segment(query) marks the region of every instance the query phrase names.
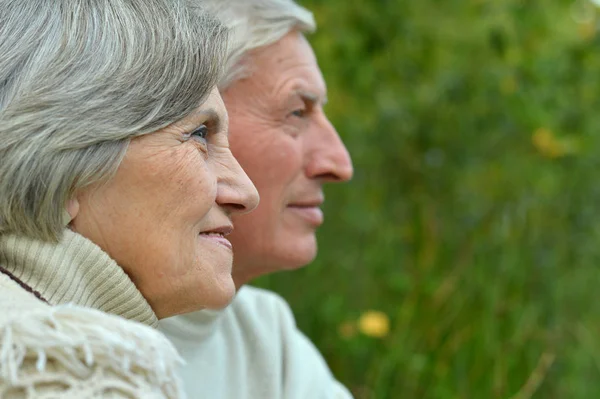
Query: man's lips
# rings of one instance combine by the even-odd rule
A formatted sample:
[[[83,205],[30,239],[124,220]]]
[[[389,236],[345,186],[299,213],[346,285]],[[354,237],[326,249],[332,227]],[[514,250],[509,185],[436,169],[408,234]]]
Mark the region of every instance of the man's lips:
[[[299,204],[293,203],[295,204],[289,204],[287,208],[296,215],[303,219],[311,225],[315,227],[319,226],[323,223],[324,217],[322,210],[320,208],[320,203],[309,203]]]
[[[323,193],[315,195],[298,196],[295,200],[289,202],[287,206],[294,207],[304,208],[315,207],[319,207],[323,204],[325,199]]]

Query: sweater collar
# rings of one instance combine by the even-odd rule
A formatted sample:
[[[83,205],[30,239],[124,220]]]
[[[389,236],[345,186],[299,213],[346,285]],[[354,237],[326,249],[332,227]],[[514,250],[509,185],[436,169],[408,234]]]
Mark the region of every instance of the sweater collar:
[[[0,236],[0,265],[18,279],[37,292],[52,305],[70,303],[93,308],[156,327],[158,323],[157,318],[148,303],[131,280],[119,265],[95,244],[86,238],[70,230],[65,230],[59,243],[50,243],[12,235]]]
[[[188,340],[191,336],[195,342],[200,342],[208,339],[220,331],[219,326],[231,317],[236,317],[234,314],[236,307],[236,302],[242,301],[241,296],[246,292],[247,288],[242,286],[238,291],[232,301],[227,307],[217,310],[205,309],[159,320],[159,330],[171,337],[177,337],[184,340]]]
[[[159,330],[172,336],[179,337],[185,339],[192,337],[199,342],[207,339],[215,333],[220,322],[223,316],[228,310],[228,308],[221,310],[212,310],[206,309],[159,320]]]

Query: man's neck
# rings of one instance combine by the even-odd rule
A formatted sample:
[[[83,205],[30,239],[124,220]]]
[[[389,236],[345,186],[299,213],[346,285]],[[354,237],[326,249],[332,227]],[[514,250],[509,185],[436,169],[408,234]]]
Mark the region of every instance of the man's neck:
[[[269,268],[263,263],[254,262],[247,260],[244,261],[234,260],[232,275],[236,289],[239,290],[242,286],[259,277],[270,273]]]

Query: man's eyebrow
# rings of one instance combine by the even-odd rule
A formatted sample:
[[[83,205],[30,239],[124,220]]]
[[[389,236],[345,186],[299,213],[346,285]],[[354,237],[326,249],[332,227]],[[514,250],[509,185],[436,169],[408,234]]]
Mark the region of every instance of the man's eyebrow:
[[[328,100],[327,95],[321,96],[312,92],[310,92],[302,90],[300,90],[296,91],[297,96],[298,95],[305,101],[309,102],[313,104],[319,104],[323,105],[327,104]]]

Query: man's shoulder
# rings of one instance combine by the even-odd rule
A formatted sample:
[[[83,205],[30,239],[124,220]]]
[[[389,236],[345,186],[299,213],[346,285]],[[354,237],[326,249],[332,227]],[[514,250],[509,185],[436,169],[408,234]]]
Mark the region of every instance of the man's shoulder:
[[[279,362],[285,366],[281,369],[284,397],[325,397],[351,399],[352,395],[340,383],[336,381],[319,351],[311,341],[297,328],[294,316],[287,302],[279,295],[270,291],[250,286],[246,286],[240,290],[232,306],[232,316],[231,322],[242,325],[251,317],[254,323],[245,330],[260,353],[264,353],[267,349],[261,347],[261,343],[266,345]]]

